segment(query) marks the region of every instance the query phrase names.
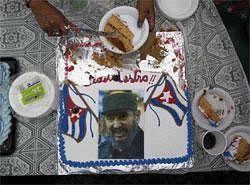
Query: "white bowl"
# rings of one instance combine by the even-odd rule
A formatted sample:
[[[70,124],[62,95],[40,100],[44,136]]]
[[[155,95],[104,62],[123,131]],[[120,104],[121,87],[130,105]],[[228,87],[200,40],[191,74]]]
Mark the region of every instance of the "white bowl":
[[[199,3],[199,0],[157,0],[156,2],[158,7],[162,13],[163,14],[169,19],[174,20],[180,21],[189,18],[195,12],[198,7]]]
[[[149,31],[149,25],[147,20],[146,18],[141,28],[138,28],[137,24],[138,16],[138,10],[135,8],[127,6],[121,6],[113,9],[107,12],[103,17],[100,22],[99,27],[99,31],[103,31],[109,17],[113,15],[119,15],[119,16],[123,21],[127,22],[129,29],[133,32],[134,36],[133,41],[133,45],[134,47],[132,51],[126,53],[131,53],[139,49],[146,41],[148,37]],[[120,50],[109,42],[105,37],[100,37],[101,40],[106,48],[111,51],[118,54],[125,54],[125,52],[124,52]]]

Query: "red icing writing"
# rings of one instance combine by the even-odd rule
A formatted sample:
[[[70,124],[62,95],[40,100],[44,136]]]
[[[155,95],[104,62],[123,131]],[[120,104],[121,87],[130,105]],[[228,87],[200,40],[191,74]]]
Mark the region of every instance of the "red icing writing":
[[[71,67],[65,67],[65,71],[70,72],[74,70],[74,66],[69,66]]]
[[[165,44],[171,44],[175,43],[175,41],[173,37],[169,38],[167,38],[162,42]]]
[[[184,60],[184,56],[182,54],[180,49],[176,49],[175,51],[174,49],[174,52],[178,59],[179,58],[182,62]]]
[[[156,75],[152,75],[149,81],[149,84],[153,84],[154,81],[156,77]]]
[[[183,64],[180,64],[180,78],[182,79],[184,76],[184,70],[185,64],[181,63]]]
[[[149,80],[149,79],[148,75],[143,75],[139,74],[142,72],[139,70],[135,70],[133,74],[124,75],[122,79],[119,80],[120,83],[141,83],[148,82]],[[95,78],[91,79],[91,81],[90,85],[86,85],[89,86],[93,84],[100,83],[106,83],[112,81],[113,81],[112,77],[111,75],[107,75],[109,76]],[[155,78],[155,77],[153,78],[154,80]],[[152,80],[152,76],[151,79]]]
[[[86,42],[84,43],[78,43],[72,44],[68,44],[66,48],[74,48],[89,47],[102,47],[102,42]]]
[[[120,80],[120,83],[133,83],[140,82],[140,83],[144,82],[148,82],[148,76],[146,75],[140,75],[141,71],[139,70],[134,71],[134,74],[130,75],[132,74],[125,75],[123,79]]]

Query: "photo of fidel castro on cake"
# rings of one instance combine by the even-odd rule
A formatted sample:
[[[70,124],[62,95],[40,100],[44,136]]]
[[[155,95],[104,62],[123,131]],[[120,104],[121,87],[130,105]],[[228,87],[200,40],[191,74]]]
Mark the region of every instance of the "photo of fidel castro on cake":
[[[139,95],[137,92],[133,92],[129,90],[113,90],[109,91],[99,91],[99,109],[100,113],[99,130],[98,159],[144,159],[144,134],[142,130],[139,125],[141,115],[144,110],[143,96]]]

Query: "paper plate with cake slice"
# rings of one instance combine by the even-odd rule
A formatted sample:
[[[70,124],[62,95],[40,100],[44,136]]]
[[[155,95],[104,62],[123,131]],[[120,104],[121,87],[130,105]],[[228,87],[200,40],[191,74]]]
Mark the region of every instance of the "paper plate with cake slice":
[[[248,126],[238,126],[232,128],[226,132],[226,136],[228,145],[226,150],[223,154],[223,155],[225,161],[228,165],[236,170],[241,171],[250,171],[250,127]]]
[[[225,91],[224,90],[219,88],[214,88],[212,89],[208,87],[200,90],[201,91],[196,92],[192,103],[192,114],[196,124],[203,128],[203,129],[210,130],[222,130],[226,128],[230,125],[234,118],[235,114],[235,107],[234,102],[230,95]]]
[[[115,32],[117,33],[117,37],[108,38],[102,37],[100,38],[107,49],[115,53],[122,54],[129,53],[133,52],[137,50],[144,44],[148,37],[149,31],[149,25],[147,20],[145,20],[141,28],[138,28],[137,24],[138,16],[138,10],[135,8],[127,6],[121,6],[113,9],[107,12],[100,21],[99,28],[100,31],[111,32]]]

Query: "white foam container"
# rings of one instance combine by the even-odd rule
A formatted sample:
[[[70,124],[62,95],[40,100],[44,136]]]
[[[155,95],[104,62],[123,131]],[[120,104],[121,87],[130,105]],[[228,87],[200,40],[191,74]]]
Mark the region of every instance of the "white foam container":
[[[16,78],[11,85],[9,93],[9,100],[11,107],[14,112],[16,117],[31,119],[44,117],[51,113],[54,109],[55,111],[57,107],[57,94],[55,86],[55,82],[49,77],[45,74],[41,72],[34,71],[30,71],[22,74],[16,77]],[[30,104],[26,105],[23,104],[21,100],[21,95],[20,91],[19,86],[25,82],[35,77],[38,77],[42,82],[44,88],[46,92],[44,97]]]

